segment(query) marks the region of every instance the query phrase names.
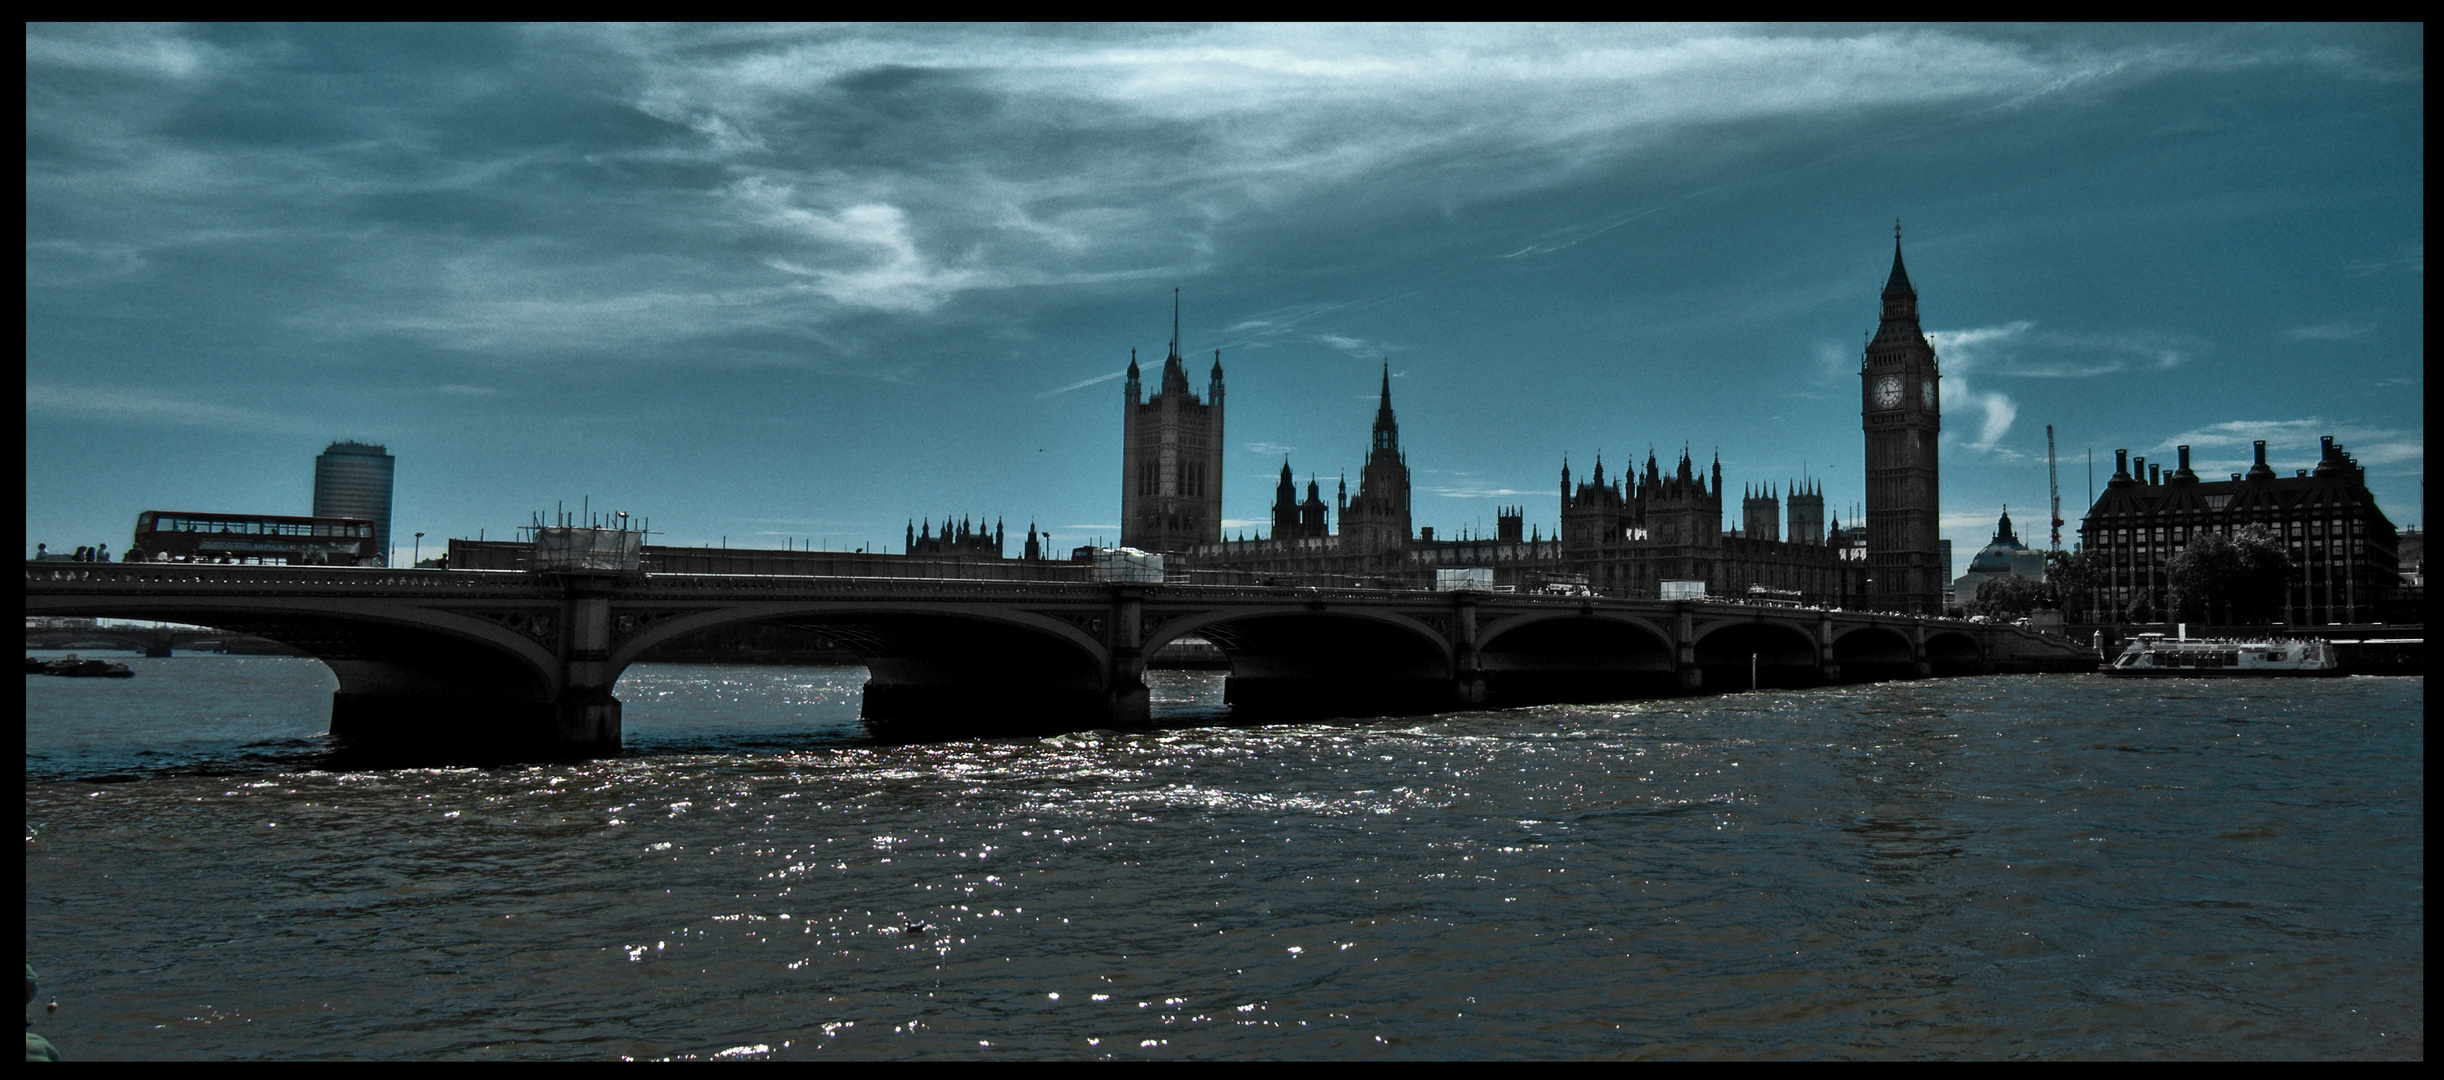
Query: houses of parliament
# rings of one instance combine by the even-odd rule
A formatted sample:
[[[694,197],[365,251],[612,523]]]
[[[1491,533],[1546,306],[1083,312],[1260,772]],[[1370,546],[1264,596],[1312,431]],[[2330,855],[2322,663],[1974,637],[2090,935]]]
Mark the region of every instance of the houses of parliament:
[[[1362,582],[1427,586],[1442,567],[1491,567],[1498,587],[1584,589],[1606,595],[1648,598],[1701,581],[1708,596],[1763,594],[1805,603],[1939,614],[1947,570],[1941,553],[1937,445],[1941,419],[1936,354],[1923,333],[1897,230],[1892,267],[1860,368],[1867,514],[1848,528],[1825,518],[1823,490],[1812,482],[1743,485],[1737,525],[1723,527],[1727,488],[1719,460],[1701,469],[1685,449],[1669,467],[1654,456],[1608,476],[1601,458],[1576,483],[1566,460],[1561,469],[1558,534],[1525,529],[1524,507],[1503,507],[1493,536],[1436,537],[1432,528],[1412,528],[1410,467],[1400,444],[1387,367],[1356,492],[1341,478],[1330,502],[1312,476],[1302,490],[1285,459],[1276,488],[1269,536],[1223,537],[1224,377],[1217,350],[1200,400],[1181,354],[1176,303],[1173,337],[1157,387],[1149,397],[1134,355],[1124,381],[1122,543],[1184,561],[1192,580],[1313,584]]]

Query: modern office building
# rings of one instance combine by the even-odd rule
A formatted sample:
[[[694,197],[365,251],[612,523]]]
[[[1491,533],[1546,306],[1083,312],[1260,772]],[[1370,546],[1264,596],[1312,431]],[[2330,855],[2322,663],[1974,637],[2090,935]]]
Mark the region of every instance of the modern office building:
[[[387,565],[391,550],[391,521],[395,460],[383,446],[344,441],[332,443],[316,460],[313,506],[314,517],[371,519],[376,525],[375,551],[382,565]]]

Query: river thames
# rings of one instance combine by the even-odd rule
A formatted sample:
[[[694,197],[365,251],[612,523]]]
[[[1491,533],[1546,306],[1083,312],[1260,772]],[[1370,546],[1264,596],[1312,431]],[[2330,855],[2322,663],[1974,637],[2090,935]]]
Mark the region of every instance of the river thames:
[[[628,750],[618,759],[512,768],[380,769],[333,760],[323,736],[334,680],[309,659],[131,658],[135,680],[27,679],[27,944],[57,1010],[34,1025],[74,1059],[1099,1058],[2024,1057],[2423,1058],[2423,679],[2116,682],[2090,675],[1985,677],[1330,723],[1230,723],[1216,674],[1155,672],[1156,730],[878,744],[855,721],[862,668],[639,665],[621,682]]]

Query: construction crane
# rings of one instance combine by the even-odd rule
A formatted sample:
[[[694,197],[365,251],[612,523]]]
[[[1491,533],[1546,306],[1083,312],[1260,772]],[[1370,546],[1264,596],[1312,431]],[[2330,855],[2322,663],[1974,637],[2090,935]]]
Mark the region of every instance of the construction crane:
[[[2061,551],[2061,528],[2064,523],[2061,512],[2053,426],[2049,424],[2046,429],[2048,444],[2048,470],[2051,519],[2050,550]]]

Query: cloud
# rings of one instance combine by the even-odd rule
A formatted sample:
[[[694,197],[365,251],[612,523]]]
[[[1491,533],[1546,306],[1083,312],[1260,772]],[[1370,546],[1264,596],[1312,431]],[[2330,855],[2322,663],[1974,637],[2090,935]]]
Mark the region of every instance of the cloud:
[[[2011,398],[1999,392],[1980,393],[1971,389],[1965,381],[1947,375],[1942,382],[1946,414],[1961,409],[1974,409],[1982,414],[1977,439],[1966,444],[1970,450],[1993,451],[2016,419],[2018,408]]]
[[[1039,399],[1047,398],[1081,389],[1123,377],[1126,373],[1126,369],[1088,378],[1059,387],[1040,392],[1034,396]]]
[[[1541,489],[1534,491],[1496,487],[1467,488],[1463,487],[1422,487],[1417,489],[1427,494],[1449,498],[1472,499],[1517,497],[1550,494],[1550,489]]]
[[[1940,528],[1947,531],[1980,528],[1991,530],[1998,522],[1999,515],[2007,511],[2007,504],[1999,504],[1991,509],[1947,512],[1940,515]],[[2015,520],[2015,531],[2025,531],[2025,515],[2033,511],[2042,526],[2044,513],[2042,508],[2023,507],[2023,518]],[[1956,544],[1956,569],[1965,569],[1970,552],[1959,552]]]
[[[238,431],[276,431],[290,433],[319,433],[329,431],[329,422],[141,393],[83,387],[29,384],[25,390],[28,414],[42,412],[124,423],[206,427]]]
[[[811,279],[813,291],[844,306],[918,315],[931,311],[956,292],[1006,283],[1007,277],[975,267],[947,268],[919,251],[906,210],[884,202],[852,205],[830,212],[798,205],[800,197],[795,187],[751,176],[732,187],[730,194],[753,220],[779,233],[796,258],[770,256],[765,264],[782,272]]]
[[[136,245],[128,243],[85,243],[70,239],[27,243],[26,279],[29,287],[61,287],[131,276],[144,272],[150,267]]]
[[[2175,434],[2141,452],[2153,460],[2173,461],[2176,448],[2185,444],[2192,448],[2192,469],[2211,479],[2217,474],[2246,470],[2254,464],[2254,440],[2267,441],[2269,463],[2281,476],[2299,468],[2313,468],[2321,450],[2320,437],[2331,435],[2363,466],[2381,466],[2424,461],[2423,433],[2395,428],[2382,428],[2312,417],[2288,420],[2244,420],[2220,422]]]
[[[2375,329],[2375,324],[2345,320],[2331,323],[2296,328],[2286,332],[2285,337],[2295,341],[2312,340],[2335,341],[2347,340],[2365,335]]]
[[[2026,336],[2035,324],[2024,320],[2006,324],[1928,335],[1938,344],[1942,404],[1945,415],[1981,413],[1977,438],[1964,444],[1969,449],[2009,456],[2011,451],[1997,451],[1996,444],[2009,430],[2017,416],[2018,406],[2008,395],[1998,392],[1980,392],[1973,387],[1972,373],[2012,354],[2015,344]]]
[[[1323,333],[1315,335],[1315,340],[1335,350],[1355,358],[1380,362],[1386,360],[1391,351],[1401,351],[1407,347],[1385,342],[1368,340],[1335,333]]]
[[[242,33],[135,26],[28,28],[28,286],[89,288],[159,267],[164,253],[241,264],[288,261],[251,303],[333,336],[422,339],[496,355],[701,362],[704,342],[761,336],[766,352],[854,351],[843,322],[958,317],[961,298],[994,291],[1188,276],[1218,265],[1238,230],[1343,216],[1351,198],[1493,199],[1562,185],[1710,131],[1853,117],[1873,110],[1992,105],[2105,79],[2138,79],[2208,63],[2214,57],[2145,43],[2057,43],[1951,30],[1250,25],[1055,27],[1024,35],[987,27],[544,26],[440,31],[284,28]],[[1558,250],[1656,211],[1644,206],[1544,233],[1520,252]],[[1241,320],[1230,332],[1266,341],[1342,304],[1318,303]],[[1381,355],[1395,346],[1332,333],[1317,339],[1350,355]]]
[[[2423,274],[2423,243],[2415,243],[2408,246],[2400,257],[2349,264],[2348,268],[2356,276],[2364,276],[2396,273]]]
[[[26,62],[29,71],[46,68],[67,69],[187,81],[208,74],[213,65],[229,60],[227,53],[180,33],[176,27],[138,24],[122,24],[101,26],[64,24],[48,26],[27,35]]]
[[[1977,436],[1963,444],[1969,449],[2012,461],[2023,455],[1998,445],[2017,419],[2018,405],[2010,394],[1978,389],[1986,376],[2028,378],[2087,378],[2133,370],[2163,370],[2176,367],[2206,348],[2205,344],[2187,336],[2156,331],[2065,332],[2042,329],[2032,320],[2016,320],[2000,324],[1929,333],[1938,350],[1945,413],[1977,416]]]
[[[1946,375],[1971,369],[2008,377],[2033,378],[2088,378],[2137,369],[2161,370],[2176,367],[2206,348],[2205,343],[2184,335],[2146,330],[2107,332],[2065,332],[2039,329],[2034,321],[2018,320],[2003,324],[1929,333],[1937,346]]]
[[[1252,442],[1244,445],[1243,449],[1247,452],[1268,455],[1285,455],[1297,449],[1293,446],[1268,442]]]

